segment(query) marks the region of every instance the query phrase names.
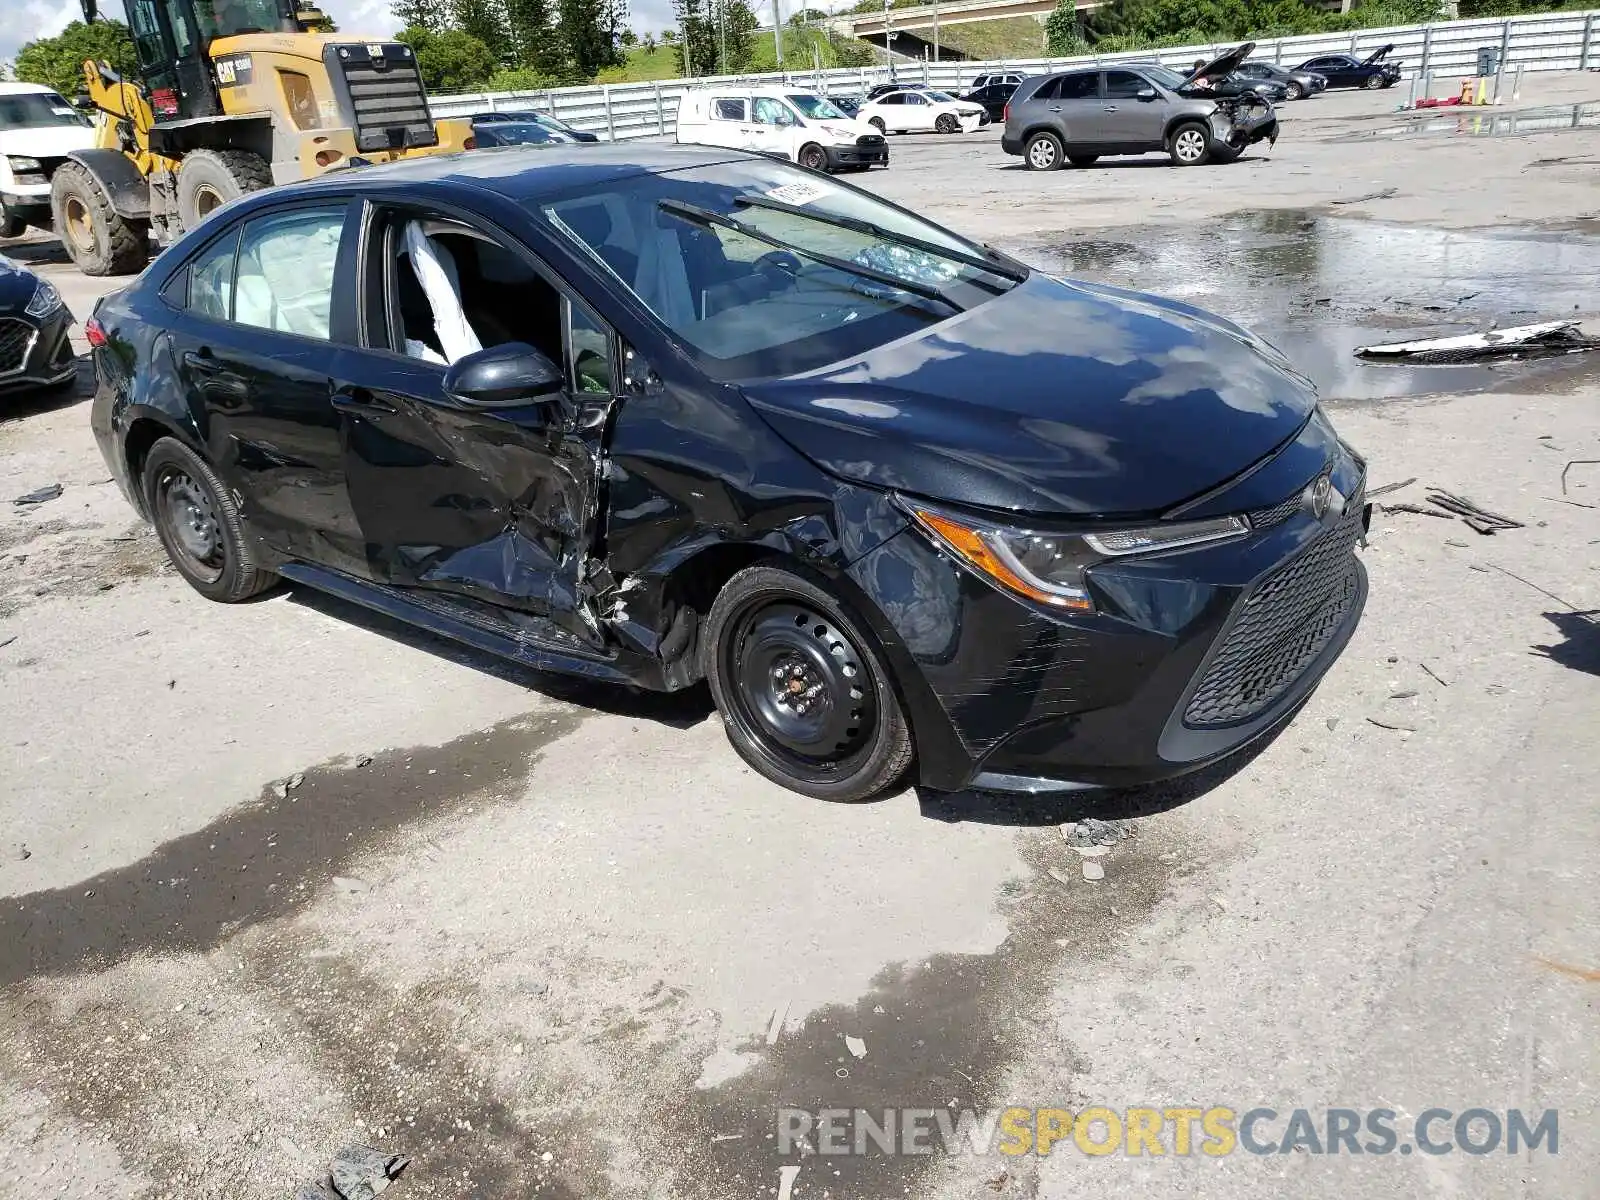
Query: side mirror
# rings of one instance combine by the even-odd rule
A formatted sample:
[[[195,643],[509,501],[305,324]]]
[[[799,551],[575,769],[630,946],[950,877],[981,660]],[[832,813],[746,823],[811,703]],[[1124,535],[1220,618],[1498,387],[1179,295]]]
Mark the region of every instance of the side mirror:
[[[1143,87],[1138,90],[1136,94],[1137,99],[1141,101],[1154,101],[1157,97],[1157,93],[1155,89],[1151,87]]]
[[[87,92],[80,92],[73,97],[73,105],[79,110],[85,112],[92,112],[97,109],[92,98]]]
[[[446,394],[465,406],[483,408],[507,407],[537,403],[563,391],[567,385],[562,371],[542,353],[526,343],[507,343],[467,355],[453,363],[447,371],[443,383]]]

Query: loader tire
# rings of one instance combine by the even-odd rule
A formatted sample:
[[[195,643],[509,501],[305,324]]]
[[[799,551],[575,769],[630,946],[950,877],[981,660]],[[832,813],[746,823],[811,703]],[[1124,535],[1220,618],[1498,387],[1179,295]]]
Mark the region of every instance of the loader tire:
[[[246,151],[228,150],[197,150],[183,156],[177,176],[176,197],[179,217],[184,231],[190,230],[223,205],[246,194],[272,185],[270,165],[259,156]]]
[[[146,222],[124,218],[116,212],[104,190],[84,166],[71,160],[58,166],[52,177],[51,200],[53,226],[71,259],[83,274],[96,277],[137,273],[148,262],[148,226]]]

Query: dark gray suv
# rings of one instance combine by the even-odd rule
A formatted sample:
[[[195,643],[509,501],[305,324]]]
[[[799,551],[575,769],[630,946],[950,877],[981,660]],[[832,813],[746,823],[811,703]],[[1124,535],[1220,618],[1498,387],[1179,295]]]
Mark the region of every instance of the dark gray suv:
[[[1275,142],[1279,126],[1272,105],[1244,85],[1227,79],[1254,47],[1248,43],[1187,75],[1156,64],[1139,63],[1100,69],[1079,69],[1023,81],[1009,104],[1001,147],[1008,153],[1022,156],[1030,170],[1055,170],[1067,163],[1086,167],[1105,155],[1131,155],[1165,150],[1179,166],[1232,161],[1249,145],[1264,139]]]

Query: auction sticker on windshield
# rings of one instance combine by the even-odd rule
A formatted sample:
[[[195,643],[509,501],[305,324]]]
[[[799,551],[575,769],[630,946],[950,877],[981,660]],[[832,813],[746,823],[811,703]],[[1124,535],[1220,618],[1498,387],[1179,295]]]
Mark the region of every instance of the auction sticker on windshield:
[[[764,192],[766,198],[794,205],[803,205],[827,195],[830,189],[806,182],[793,182]]]

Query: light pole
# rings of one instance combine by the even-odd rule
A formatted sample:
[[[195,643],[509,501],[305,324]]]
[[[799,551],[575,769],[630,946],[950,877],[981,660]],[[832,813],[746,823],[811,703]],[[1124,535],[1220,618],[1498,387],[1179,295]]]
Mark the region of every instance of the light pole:
[[[781,73],[783,67],[782,22],[780,5],[782,0],[773,0],[775,50],[776,66]]]
[[[892,34],[890,27],[890,0],[883,0],[883,30],[885,42],[885,56],[886,64],[890,70],[892,80],[894,75],[894,71],[891,48]]]

